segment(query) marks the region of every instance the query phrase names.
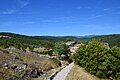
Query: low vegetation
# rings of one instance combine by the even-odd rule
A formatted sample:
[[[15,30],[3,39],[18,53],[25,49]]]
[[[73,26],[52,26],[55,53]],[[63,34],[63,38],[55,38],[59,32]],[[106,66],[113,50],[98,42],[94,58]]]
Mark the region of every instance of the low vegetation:
[[[85,70],[86,70],[92,74],[93,74],[101,78],[107,78],[111,79],[115,78],[116,79],[120,79],[120,59],[118,55],[120,55],[120,48],[118,47],[109,48],[109,46],[101,42],[96,40],[93,40],[91,41],[87,44],[80,47],[74,56],[74,58],[75,64],[79,65],[85,68]]]
[[[110,47],[116,46],[120,47],[120,34],[113,34],[109,35],[102,35],[91,37],[86,38],[88,37],[85,38],[80,38],[80,39],[83,43],[87,43],[93,39],[95,39],[103,42],[107,42],[108,43]]]
[[[63,42],[56,42],[54,46],[54,51],[56,54],[57,55],[60,57],[62,56],[60,55],[65,55],[67,58],[69,54],[68,46]]]
[[[0,80],[30,80],[34,78],[39,78],[41,80],[40,78],[42,78],[41,76],[45,77],[49,75],[51,74],[51,72],[50,74],[51,70],[59,67],[60,63],[59,61],[55,59],[51,59],[43,57],[38,56],[40,55],[35,54],[32,52],[28,53],[24,51],[17,49],[13,49],[5,48],[7,49],[0,48]],[[42,75],[45,74],[46,76]],[[43,80],[45,78],[41,79]]]
[[[74,59],[75,64],[76,64],[83,67],[84,69],[90,73],[95,75],[100,78],[115,79],[120,79],[120,34],[109,35],[105,35],[92,37],[87,37],[83,38],[70,36],[57,37],[51,36],[28,36],[11,33],[6,33],[2,32],[4,33],[0,33],[0,56],[0,80],[7,80],[11,79],[18,80],[26,79],[30,80],[33,76],[33,74],[36,70],[41,76],[44,73],[48,72],[50,70],[58,67],[62,65],[60,63],[59,60],[62,60],[63,60],[63,58],[73,61],[72,60],[68,58],[72,57]],[[85,44],[81,46],[80,47],[77,51],[73,56],[69,53],[68,46],[64,43],[68,41],[75,41],[79,43],[83,42],[81,43]],[[30,69],[26,69],[19,72],[15,72],[16,69],[16,64],[18,68],[22,63],[22,66],[26,66]],[[40,55],[49,55],[49,57],[40,57]],[[53,55],[58,57],[55,58],[49,58]],[[33,50],[37,47],[38,51]],[[31,75],[28,74],[29,71]],[[11,69],[14,67],[15,69]],[[59,58],[60,59],[58,60],[57,58]],[[95,39],[97,40],[92,40]],[[42,73],[41,71],[42,69]]]
[[[86,71],[84,70],[85,69],[77,65],[74,65],[72,69],[66,78],[66,80],[100,80],[100,79],[93,75],[92,75]]]

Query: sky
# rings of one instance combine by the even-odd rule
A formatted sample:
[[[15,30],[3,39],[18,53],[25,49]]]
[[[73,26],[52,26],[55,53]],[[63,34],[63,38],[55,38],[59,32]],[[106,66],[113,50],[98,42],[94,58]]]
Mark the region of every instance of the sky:
[[[94,35],[114,34],[120,34],[120,0],[0,0],[0,32],[9,32],[27,35],[35,35],[39,36],[43,35],[56,36],[75,36]]]

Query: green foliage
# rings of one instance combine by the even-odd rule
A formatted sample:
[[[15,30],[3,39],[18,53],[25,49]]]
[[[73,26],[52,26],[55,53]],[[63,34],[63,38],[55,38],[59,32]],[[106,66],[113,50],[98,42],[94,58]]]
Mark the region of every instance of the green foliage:
[[[117,75],[119,71],[120,73],[120,60],[114,56],[112,55],[115,55],[115,51],[117,53],[119,53],[118,48],[117,49],[113,47],[114,48],[110,49],[106,46],[102,45],[104,44],[102,43],[101,42],[96,40],[93,40],[91,41],[86,45],[81,46],[78,50],[74,56],[75,65],[76,64],[81,65],[83,67],[89,72],[92,74],[96,75],[97,76],[106,78],[113,77],[118,77],[115,75]]]
[[[33,51],[35,47],[36,46],[30,45],[29,48],[30,51]]]
[[[11,33],[0,33],[0,35],[9,36],[9,37],[4,38],[6,37],[1,37],[0,40],[0,47],[7,48],[11,46],[13,46],[19,49],[24,49],[26,45],[27,46],[29,47],[29,45],[31,50],[32,48],[32,46],[37,47],[41,47],[42,46],[46,48],[53,48],[53,42],[48,40],[43,40],[40,38],[33,37],[29,36],[20,35]]]
[[[3,48],[7,48],[12,45],[11,42],[12,41],[10,41],[5,38],[4,39],[2,38],[0,42],[0,46]]]
[[[100,41],[109,43],[110,47],[116,46],[120,47],[120,34],[114,34],[110,35],[104,35],[96,36],[88,38],[80,38],[80,42],[81,41],[85,43],[87,43],[93,39],[95,39],[100,40]]]
[[[94,37],[92,37],[101,41],[109,43],[110,47],[117,46],[119,46],[120,48],[120,34],[115,34],[111,35],[106,35]]]
[[[79,38],[72,36],[65,36],[61,37],[49,36],[27,36],[18,34],[3,32],[1,32],[0,35],[7,36],[11,37],[12,38],[8,38],[6,39],[10,41],[8,42],[12,42],[14,43],[10,45],[15,45],[13,44],[18,42],[23,43],[29,45],[34,45],[35,47],[38,46],[36,47],[43,46],[47,48],[53,48],[53,44],[58,41],[70,41],[68,40],[72,41],[70,40],[75,41],[79,41],[79,40],[84,43],[88,43],[90,40],[95,39],[105,42],[109,43],[110,47],[116,46],[120,47],[120,34],[106,35],[97,36],[93,37],[87,37]],[[6,47],[10,46],[8,45],[9,46],[4,46]],[[1,43],[1,38],[0,41]]]
[[[36,52],[40,54],[52,56],[53,54],[53,50],[40,50],[42,51],[38,51]]]
[[[120,59],[120,47],[115,46],[111,48],[112,54],[113,56],[119,59]]]
[[[41,54],[45,55],[49,53],[50,52],[46,50],[43,50],[38,52],[40,54]]]
[[[50,58],[50,60],[57,64],[61,63],[60,62],[58,59],[54,58]]]
[[[54,52],[59,55],[64,55],[68,56],[69,51],[68,50],[68,46],[65,46],[67,45],[63,42],[56,42],[54,46]]]
[[[49,50],[48,55],[51,56],[53,55],[53,50]]]
[[[29,36],[17,34],[5,32],[1,32],[0,35],[1,36],[9,36],[5,38],[5,37],[0,38],[0,47],[7,48],[11,46],[17,46],[15,47],[19,48],[18,45],[18,43],[22,44],[27,46],[32,45],[35,47],[42,47],[40,46],[47,48],[53,49],[54,47],[54,43],[58,41],[64,41],[69,38],[69,39],[74,40],[80,40],[78,38],[71,36],[56,37],[54,36]]]
[[[116,73],[116,76],[118,80],[120,80],[120,72]]]
[[[21,43],[17,43],[15,46],[15,48],[25,51],[26,51],[27,46]]]

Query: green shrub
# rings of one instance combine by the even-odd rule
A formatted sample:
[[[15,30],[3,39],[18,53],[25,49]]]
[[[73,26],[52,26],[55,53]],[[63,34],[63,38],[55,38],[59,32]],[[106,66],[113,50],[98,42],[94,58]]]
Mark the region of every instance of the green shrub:
[[[112,49],[112,50],[107,47],[109,46],[104,46],[104,43],[94,40],[92,41],[91,41],[86,45],[81,46],[78,50],[74,56],[75,65],[76,64],[77,64],[83,67],[89,72],[92,74],[93,74],[99,77],[106,78],[113,77],[117,77],[119,76],[118,72],[120,72],[120,60],[115,56],[113,55],[116,55],[115,52],[118,53],[120,53],[116,51],[119,49],[116,50]],[[115,76],[116,75],[118,76]]]
[[[118,80],[120,80],[120,72],[116,73],[116,76]]]

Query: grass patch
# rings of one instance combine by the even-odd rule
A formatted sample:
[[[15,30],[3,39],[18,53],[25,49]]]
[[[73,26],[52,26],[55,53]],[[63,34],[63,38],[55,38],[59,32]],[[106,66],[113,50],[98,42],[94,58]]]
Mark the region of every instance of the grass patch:
[[[100,79],[92,75],[87,72],[82,68],[77,65],[74,65],[74,66],[68,75],[66,79],[67,80],[100,80]]]
[[[58,62],[59,64],[59,61],[55,59],[50,59],[43,57],[41,57],[36,54],[22,52],[22,53],[16,51],[8,54],[7,54],[4,49],[4,52],[0,50],[0,80],[10,80],[11,76],[12,77],[16,78],[13,80],[18,80],[18,77],[20,80],[22,75],[23,77],[24,71],[22,72],[18,72],[20,73],[15,72],[11,69],[6,69],[4,68],[4,64],[6,63],[11,66],[12,65],[17,64],[15,65],[20,65],[24,63],[25,63],[29,66],[27,67],[33,68],[37,68],[43,70],[44,72],[48,72],[52,70],[50,69],[53,69],[59,67]],[[14,58],[17,56],[17,59]]]

